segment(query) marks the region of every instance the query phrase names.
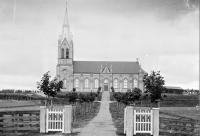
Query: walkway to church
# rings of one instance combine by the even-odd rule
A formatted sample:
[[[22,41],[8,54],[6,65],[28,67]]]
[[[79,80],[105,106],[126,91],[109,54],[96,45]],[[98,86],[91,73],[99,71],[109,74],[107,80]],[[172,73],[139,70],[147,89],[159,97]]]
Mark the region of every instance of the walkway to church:
[[[102,94],[102,99],[100,108],[99,112],[96,117],[92,120],[91,119],[90,123],[83,128],[80,133],[79,136],[117,136],[116,133],[116,128],[114,127],[114,123],[113,123],[111,115],[109,111],[110,95],[111,94],[107,91],[104,91]]]

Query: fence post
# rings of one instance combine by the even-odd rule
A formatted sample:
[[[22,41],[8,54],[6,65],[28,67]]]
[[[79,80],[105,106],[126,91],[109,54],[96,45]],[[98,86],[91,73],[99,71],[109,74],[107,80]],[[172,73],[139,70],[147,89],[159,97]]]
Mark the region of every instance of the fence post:
[[[153,136],[159,136],[159,108],[154,108],[152,109],[153,111]]]
[[[45,125],[46,121],[46,108],[47,110],[46,106],[40,106],[40,133],[45,133],[46,131],[46,123]]]
[[[127,129],[126,136],[133,136],[133,113],[134,107],[130,106],[127,106],[126,111],[127,115],[126,113],[127,122],[127,126],[126,126],[127,128],[126,131]]]
[[[71,133],[71,129],[72,119],[72,105],[65,105],[64,108],[64,133]]]
[[[127,111],[126,113],[126,106],[124,109],[124,134],[126,134],[127,126],[127,116],[126,118],[127,114],[126,116]]]

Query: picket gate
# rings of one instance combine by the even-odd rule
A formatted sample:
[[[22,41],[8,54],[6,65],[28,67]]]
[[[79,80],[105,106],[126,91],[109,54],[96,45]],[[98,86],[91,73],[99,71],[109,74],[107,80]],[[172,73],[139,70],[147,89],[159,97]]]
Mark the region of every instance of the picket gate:
[[[46,116],[47,114],[46,119],[46,132],[48,133],[50,131],[62,131],[60,132],[64,133],[64,109],[60,110],[61,109],[47,109]]]
[[[150,133],[152,136],[153,132],[153,114],[152,110],[134,110],[134,123],[133,128],[134,126],[133,130],[134,128],[134,135],[136,135],[136,133]]]

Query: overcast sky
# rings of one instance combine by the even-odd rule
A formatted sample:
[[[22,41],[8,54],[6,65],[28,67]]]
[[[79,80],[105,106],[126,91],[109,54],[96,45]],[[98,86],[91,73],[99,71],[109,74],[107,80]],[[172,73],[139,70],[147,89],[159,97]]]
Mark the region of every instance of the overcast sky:
[[[171,86],[178,86],[184,88],[190,88],[199,89],[199,0],[68,0],[68,14],[70,26],[74,41],[74,60],[82,60],[131,61],[135,61],[138,57],[141,65],[144,70],[149,73],[153,70],[160,71],[165,80],[166,85]],[[0,0],[0,89],[36,89],[36,84],[45,72],[50,71],[53,78],[56,74],[58,37],[62,27],[66,5],[66,0]]]

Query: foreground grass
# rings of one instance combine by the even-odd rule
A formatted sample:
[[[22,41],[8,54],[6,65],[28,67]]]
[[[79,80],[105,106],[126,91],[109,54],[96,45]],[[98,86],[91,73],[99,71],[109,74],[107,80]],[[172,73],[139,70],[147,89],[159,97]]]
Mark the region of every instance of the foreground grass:
[[[196,110],[198,109],[195,107],[161,107],[160,111],[161,115],[162,113],[167,114],[172,116],[176,116],[182,118],[180,117],[187,118],[197,120],[199,120],[200,122],[200,110]]]
[[[179,119],[180,121],[186,119],[190,120],[191,118],[192,123],[196,124],[197,122],[198,124],[198,119],[200,122],[200,111],[195,108],[197,107],[161,107],[160,112],[160,117],[163,118],[161,117],[169,118],[169,122],[171,118],[172,119]],[[114,102],[110,104],[110,111],[112,118],[112,119],[114,123],[116,128],[117,128],[117,132],[116,132],[118,136],[125,136],[124,131],[124,110],[125,106],[123,104],[120,106],[118,108],[116,102]],[[190,134],[176,133],[174,133],[160,132],[160,136],[191,136]],[[137,134],[137,136],[149,136],[149,134]],[[146,107],[136,107],[139,108],[144,109]]]
[[[76,115],[76,120],[73,122],[72,127],[75,133],[76,132],[80,132],[80,129],[87,125],[98,113],[99,112],[100,104],[99,102],[94,102],[94,104],[90,112],[85,112],[84,114],[78,113]]]
[[[51,136],[55,135],[56,136],[57,132],[52,132],[47,134],[33,133],[20,133],[22,134],[18,133],[4,133],[0,135],[2,136]],[[59,136],[62,136],[60,135],[65,136],[77,136],[77,133],[67,134],[63,134],[59,133]]]
[[[72,126],[72,134],[63,134],[63,136],[75,136],[80,132],[81,128],[82,128],[86,125],[98,114],[100,106],[100,103],[98,102],[94,102],[92,107],[90,111],[85,111],[82,113],[76,112],[76,120],[73,121]],[[51,135],[55,135],[59,132],[51,132],[47,134],[41,134],[38,132],[29,132],[25,131],[21,133],[5,133],[0,133],[0,136],[40,136]],[[9,102],[8,104],[7,102],[3,104],[7,106],[5,107],[13,107],[11,108],[6,108],[0,109],[0,111],[12,111],[21,110],[19,111],[28,110],[39,110],[39,106],[32,106],[20,107],[16,107],[14,108],[12,104],[13,104],[13,102],[11,103]],[[53,105],[57,108],[61,108],[65,105]],[[101,95],[100,94],[96,101],[100,101],[101,99]],[[60,132],[59,135],[62,135]],[[15,106],[17,105],[15,104],[14,104]]]
[[[72,134],[62,134],[60,132],[59,135],[68,136],[75,136],[80,132],[81,128],[82,128],[86,125],[98,114],[100,106],[100,103],[98,102],[94,102],[92,109],[91,108],[90,112],[85,112],[84,114],[78,113],[76,113],[76,119],[77,120],[73,121],[72,126]],[[38,132],[24,132],[22,133],[0,133],[1,136],[43,136],[54,135],[58,134],[58,132],[50,132],[47,134],[41,134]]]
[[[110,112],[112,117],[113,123],[114,121],[115,126],[117,129],[116,135],[117,134],[119,136],[126,136],[126,134],[124,134],[124,111],[125,105],[122,105],[118,108],[116,104],[116,102],[112,103],[110,103]],[[137,134],[137,136],[150,136],[150,134]]]
[[[110,103],[110,108],[109,108],[112,118],[113,121],[115,126],[117,129],[116,134],[119,136],[125,136],[124,131],[124,112],[123,108],[119,109],[117,108],[116,103]]]

